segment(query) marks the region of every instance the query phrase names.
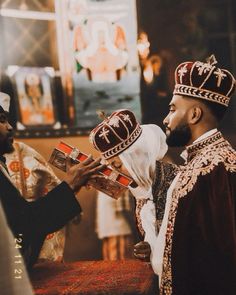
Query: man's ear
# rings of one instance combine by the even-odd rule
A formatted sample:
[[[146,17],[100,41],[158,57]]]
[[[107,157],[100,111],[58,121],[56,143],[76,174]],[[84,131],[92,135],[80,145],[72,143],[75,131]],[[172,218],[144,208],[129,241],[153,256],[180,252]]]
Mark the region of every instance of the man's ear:
[[[201,119],[203,114],[203,110],[198,106],[193,106],[195,107],[191,108],[190,113],[189,123],[191,124],[195,124],[199,122]]]

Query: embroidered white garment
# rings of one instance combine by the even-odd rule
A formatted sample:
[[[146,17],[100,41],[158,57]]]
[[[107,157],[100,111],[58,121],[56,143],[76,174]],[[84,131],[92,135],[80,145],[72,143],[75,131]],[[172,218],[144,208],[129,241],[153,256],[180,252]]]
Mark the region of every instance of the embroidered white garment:
[[[0,168],[5,175],[20,192],[25,199],[30,202],[34,201],[48,192],[61,182],[56,176],[44,158],[40,154],[25,143],[14,141],[14,151],[11,153],[5,154],[7,168],[4,168],[4,164],[0,165]],[[45,240],[40,253],[40,258],[50,260],[58,261],[62,259],[64,250],[65,238],[65,229],[58,230],[60,231],[49,234]]]
[[[174,179],[172,183],[167,192],[167,197],[164,216],[163,219],[160,229],[159,234],[156,240],[154,249],[152,255],[153,256],[151,260],[152,266],[155,273],[161,278],[162,273],[163,259],[164,252],[165,246],[165,240],[168,222],[168,218],[171,205],[172,195],[174,189],[178,180],[180,173],[178,173]],[[217,129],[213,129],[209,131],[200,136],[198,139],[193,142],[194,143],[198,142],[210,136],[216,132],[217,132]],[[187,154],[184,154],[184,158],[187,159]],[[161,283],[161,279],[159,279],[159,284]],[[182,156],[183,152],[181,155]]]
[[[152,189],[152,185],[155,173],[156,161],[162,159],[167,151],[166,136],[158,125],[149,124],[147,125],[142,125],[142,134],[129,148],[122,152],[119,156],[125,167],[139,186],[136,188],[130,188],[130,190],[136,199],[144,199],[148,201],[143,206],[140,213],[143,228],[145,232],[145,239],[150,245],[152,250],[156,239],[156,233],[155,226],[156,222],[155,205],[153,202]]]

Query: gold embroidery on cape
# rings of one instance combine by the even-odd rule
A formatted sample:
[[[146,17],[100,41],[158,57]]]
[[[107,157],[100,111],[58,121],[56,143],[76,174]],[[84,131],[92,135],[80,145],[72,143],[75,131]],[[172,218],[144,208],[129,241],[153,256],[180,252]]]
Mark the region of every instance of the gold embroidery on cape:
[[[211,172],[219,163],[223,163],[227,171],[232,172],[236,172],[236,152],[228,142],[223,138],[221,133],[218,132],[203,140],[192,145],[187,148],[189,161],[186,166],[181,167],[180,175],[177,183],[172,195],[172,203],[168,219],[168,223],[166,235],[166,242],[163,260],[163,270],[160,289],[160,295],[172,295],[172,283],[171,262],[172,242],[175,220],[177,212],[178,204],[179,199],[185,197],[190,192],[197,181],[197,178],[201,175],[205,175]]]

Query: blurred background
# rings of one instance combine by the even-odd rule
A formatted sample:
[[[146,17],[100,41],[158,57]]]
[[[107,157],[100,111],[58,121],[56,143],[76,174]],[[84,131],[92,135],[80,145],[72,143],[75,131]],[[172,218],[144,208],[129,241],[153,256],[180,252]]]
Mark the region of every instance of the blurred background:
[[[101,110],[108,114],[117,109],[128,108],[135,112],[141,123],[155,123],[163,129],[162,122],[168,111],[168,105],[171,98],[174,85],[174,70],[179,63],[189,60],[204,60],[213,53],[220,66],[229,70],[236,75],[236,1],[232,0],[144,0],[30,0],[1,0],[0,8],[0,91],[8,93],[12,98],[10,118],[16,131],[15,135],[18,140],[27,143],[38,151],[48,160],[53,149],[59,141],[63,140],[87,153],[97,154],[87,140],[90,131],[100,120],[96,113]],[[84,213],[81,221],[77,224],[72,223],[67,226],[64,258],[69,261],[103,259],[102,242],[96,232],[97,191],[83,189],[80,194],[80,198]],[[234,96],[230,104],[227,116],[222,123],[221,128],[232,144],[236,145],[235,131],[236,127],[236,104]],[[171,149],[169,153],[171,161],[179,162],[178,149]],[[59,177],[63,177],[63,172],[53,169]],[[137,239],[135,231],[133,239]]]

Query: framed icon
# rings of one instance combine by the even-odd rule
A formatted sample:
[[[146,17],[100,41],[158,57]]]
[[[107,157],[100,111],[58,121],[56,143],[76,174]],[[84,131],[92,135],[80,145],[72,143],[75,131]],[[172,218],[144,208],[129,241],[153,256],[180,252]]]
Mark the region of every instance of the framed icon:
[[[17,107],[17,129],[20,130],[29,128],[33,128],[33,129],[50,127],[56,129],[60,128],[60,124],[58,120],[58,115],[54,92],[54,83],[55,73],[53,68],[49,67],[30,67],[8,66],[7,73],[13,83],[14,89],[15,99]]]

